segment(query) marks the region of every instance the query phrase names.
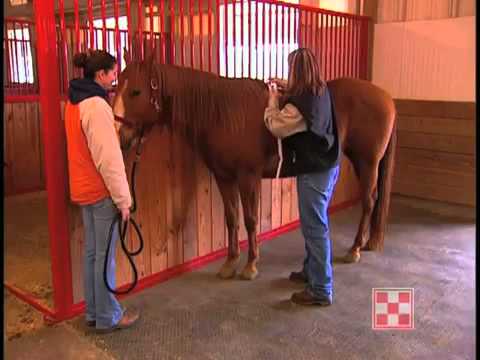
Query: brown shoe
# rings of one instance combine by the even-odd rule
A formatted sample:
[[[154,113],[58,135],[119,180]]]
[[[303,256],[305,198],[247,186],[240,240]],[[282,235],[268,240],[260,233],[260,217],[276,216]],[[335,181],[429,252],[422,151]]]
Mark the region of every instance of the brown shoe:
[[[132,326],[137,322],[140,317],[140,313],[139,310],[135,309],[126,309],[124,312],[123,316],[118,323],[114,326],[110,328],[104,329],[97,329],[97,332],[102,333],[109,333],[114,331],[128,328]]]
[[[96,325],[96,321],[94,320],[86,320],[85,323],[87,327],[95,327]]]
[[[290,277],[289,275],[289,280],[293,282],[300,283],[307,283],[308,280],[306,276],[303,271],[299,271],[301,272],[291,272]]]
[[[327,297],[323,298],[318,298],[311,295],[310,292],[305,289],[305,290],[293,294],[291,298],[291,302],[301,305],[311,305],[328,306],[332,304],[332,299]]]

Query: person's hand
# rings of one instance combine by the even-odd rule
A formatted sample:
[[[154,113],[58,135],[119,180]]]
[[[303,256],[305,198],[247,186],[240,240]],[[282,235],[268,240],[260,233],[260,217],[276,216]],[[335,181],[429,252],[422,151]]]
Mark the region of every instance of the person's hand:
[[[288,83],[286,80],[278,78],[269,78],[268,81],[268,83],[273,83],[277,85],[277,89],[281,92],[283,92],[286,90]]]
[[[273,107],[277,106],[278,108],[279,99],[281,95],[279,91],[276,83],[273,82],[269,83],[268,82],[269,96],[268,107]]]
[[[123,224],[124,223],[128,221],[130,217],[130,209],[128,208],[123,208],[119,209],[119,210],[121,214]]]

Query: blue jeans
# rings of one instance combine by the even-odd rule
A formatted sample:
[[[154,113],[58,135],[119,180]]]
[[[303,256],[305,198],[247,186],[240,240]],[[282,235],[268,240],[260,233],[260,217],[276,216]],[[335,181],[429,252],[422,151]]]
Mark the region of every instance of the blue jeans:
[[[114,326],[119,322],[123,315],[123,310],[115,296],[108,291],[104,283],[104,279],[103,274],[107,248],[109,231],[111,224],[118,212],[111,198],[106,198],[98,202],[90,205],[82,206],[82,212],[85,235],[84,276],[84,294],[86,305],[86,320],[91,321],[96,320],[96,329],[105,329]],[[110,257],[107,270],[107,277],[111,288],[115,289],[115,244],[118,238],[118,224],[114,230],[109,257]]]
[[[332,246],[329,231],[329,221],[327,211],[339,173],[339,165],[334,168],[320,172],[301,175],[297,177],[297,187],[301,228],[305,241],[306,255],[303,267],[303,272],[308,280],[307,290],[314,297],[323,299],[327,298],[333,301],[333,277],[332,254]]]

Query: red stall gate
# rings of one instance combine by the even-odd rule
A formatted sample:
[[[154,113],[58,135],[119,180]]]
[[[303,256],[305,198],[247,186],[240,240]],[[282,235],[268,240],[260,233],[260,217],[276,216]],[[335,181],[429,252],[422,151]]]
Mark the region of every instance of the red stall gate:
[[[73,0],[73,9],[65,9],[64,0],[52,1],[34,0],[35,22],[30,22],[7,18],[4,27],[4,61],[6,102],[20,102],[39,101],[41,105],[45,159],[46,187],[48,195],[49,228],[55,309],[48,309],[25,294],[17,293],[46,314],[52,320],[62,320],[83,312],[83,302],[74,302],[72,286],[72,273],[68,224],[68,202],[64,138],[60,101],[65,98],[68,80],[78,75],[72,64],[72,54],[89,48],[106,49],[117,58],[122,70],[125,66],[123,48],[131,49],[137,59],[154,49],[157,62],[175,64],[212,72],[229,77],[247,77],[261,79],[272,77],[287,78],[287,57],[290,52],[299,47],[310,47],[318,57],[325,79],[330,79],[344,76],[366,78],[369,18],[319,9],[302,5],[266,0],[249,1],[245,0],[132,0]],[[37,39],[35,48],[32,41],[33,33]]]

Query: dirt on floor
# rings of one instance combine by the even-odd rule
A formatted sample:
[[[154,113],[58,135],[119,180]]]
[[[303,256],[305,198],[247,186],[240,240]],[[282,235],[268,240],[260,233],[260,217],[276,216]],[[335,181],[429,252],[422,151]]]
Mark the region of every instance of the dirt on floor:
[[[35,330],[42,328],[46,325],[43,319],[43,314],[42,314],[31,306],[21,301],[14,295],[4,288],[4,315],[5,313],[4,322],[4,342],[20,337]]]

